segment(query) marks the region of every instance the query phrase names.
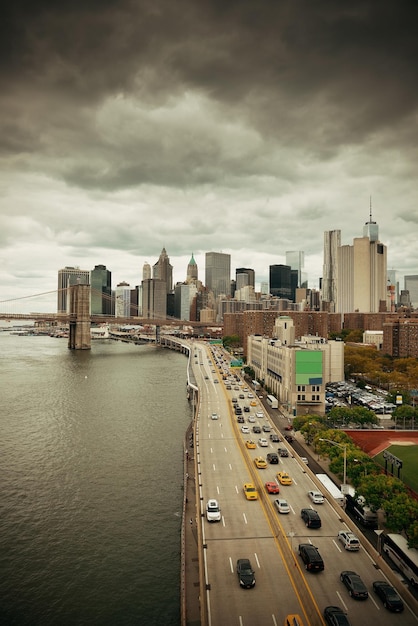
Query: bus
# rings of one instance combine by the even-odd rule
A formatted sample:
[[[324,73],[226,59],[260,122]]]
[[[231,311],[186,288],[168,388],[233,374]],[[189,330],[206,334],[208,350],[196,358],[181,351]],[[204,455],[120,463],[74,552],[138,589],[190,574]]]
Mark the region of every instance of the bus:
[[[316,474],[317,479],[320,481],[323,486],[340,506],[344,506],[345,502],[345,498],[342,492],[338,488],[333,481],[329,478],[327,474]]]
[[[409,582],[414,586],[418,585],[418,550],[414,548],[408,548],[408,544],[406,538],[399,534],[386,534],[382,533],[380,536],[382,550],[390,559]]]
[[[266,398],[267,402],[271,408],[273,408],[277,409],[278,407],[278,399],[271,395],[267,395]]]

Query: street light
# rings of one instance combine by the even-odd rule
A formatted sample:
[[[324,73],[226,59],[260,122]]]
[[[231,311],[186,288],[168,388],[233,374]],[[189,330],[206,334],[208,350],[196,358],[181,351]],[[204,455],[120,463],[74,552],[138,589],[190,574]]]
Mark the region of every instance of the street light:
[[[323,438],[320,438],[319,441],[324,441],[336,446],[337,446],[343,449],[344,453],[344,463],[343,478],[343,482],[344,490],[345,492],[346,479],[347,459],[347,444],[343,444],[336,442],[335,441]]]

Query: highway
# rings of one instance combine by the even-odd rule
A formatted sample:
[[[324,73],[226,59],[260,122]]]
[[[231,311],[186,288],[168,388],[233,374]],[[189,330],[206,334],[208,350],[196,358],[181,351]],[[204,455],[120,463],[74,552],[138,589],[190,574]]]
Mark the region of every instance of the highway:
[[[379,621],[379,626],[417,625],[418,618],[407,605],[402,615],[388,612],[372,591],[372,582],[386,578],[363,546],[359,552],[346,552],[337,539],[337,533],[351,523],[341,509],[335,508],[327,500],[321,505],[312,505],[306,492],[316,487],[311,471],[285,442],[271,443],[268,433],[243,435],[232,408],[232,398],[237,398],[241,407],[248,406],[251,412],[243,412],[246,426],[269,424],[275,430],[266,412],[257,399],[249,398],[243,381],[223,381],[222,372],[216,364],[210,348],[202,343],[195,343],[191,358],[194,374],[200,390],[200,406],[196,429],[195,452],[200,485],[199,496],[201,535],[204,548],[204,572],[209,626],[235,625],[240,626],[283,625],[288,614],[300,614],[304,626],[324,625],[322,614],[326,605],[337,605],[345,610],[352,626]],[[315,574],[306,571],[298,553],[298,544],[310,542],[317,547],[325,563],[325,571]],[[358,573],[368,588],[369,598],[363,602],[352,599],[339,577],[342,570],[352,570]],[[249,558],[255,571],[256,583],[253,589],[241,589],[236,572],[236,561],[240,558]],[[277,450],[278,445],[289,447],[290,457],[280,459],[279,465],[268,465],[266,469],[256,469],[254,458]],[[292,479],[292,486],[280,486],[280,496],[267,494],[263,483],[276,480],[277,471],[287,471]],[[317,509],[322,521],[321,529],[307,529],[300,515],[301,508]],[[221,505],[222,518],[220,522],[206,522],[205,508],[208,498],[216,498]],[[247,481],[256,484],[259,497],[257,501],[247,501],[242,488]],[[291,508],[289,515],[279,515],[273,505],[276,497],[285,497]],[[256,417],[256,424],[248,423],[248,417],[263,410],[264,418]],[[244,442],[251,439],[257,443],[257,449],[247,449]],[[260,447],[257,440],[264,436],[268,441],[268,447]],[[363,540],[357,529],[352,525],[351,529]],[[212,413],[216,413],[219,419],[212,419]],[[226,389],[225,382],[231,385],[231,390]],[[256,406],[249,405],[256,400]]]

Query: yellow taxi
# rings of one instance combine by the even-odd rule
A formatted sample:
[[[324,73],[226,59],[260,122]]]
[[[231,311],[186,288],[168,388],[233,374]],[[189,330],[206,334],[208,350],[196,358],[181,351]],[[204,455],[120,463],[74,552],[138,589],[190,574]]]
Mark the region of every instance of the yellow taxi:
[[[261,457],[255,457],[254,462],[257,468],[262,469],[263,469],[267,468],[267,464],[266,460],[263,457],[259,456]]]
[[[247,440],[245,443],[246,447],[249,449],[256,449],[256,447],[257,447],[255,442],[251,440]]]
[[[250,405],[251,406],[255,407],[256,405],[257,407],[257,402],[255,400],[251,400]]]
[[[255,487],[252,483],[245,483],[243,488],[245,496],[247,500],[256,500],[258,499],[258,495],[257,491]]]
[[[279,481],[281,485],[290,485],[292,484],[292,480],[288,473],[286,472],[281,472],[277,473],[277,478]]]

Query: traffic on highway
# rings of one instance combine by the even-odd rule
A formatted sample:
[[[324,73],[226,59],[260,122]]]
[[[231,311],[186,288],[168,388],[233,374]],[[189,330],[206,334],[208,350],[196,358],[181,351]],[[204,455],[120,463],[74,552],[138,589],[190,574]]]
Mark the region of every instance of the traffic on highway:
[[[283,428],[278,429],[255,391],[241,376],[240,369],[230,367],[228,355],[221,348],[196,341],[190,358],[199,392],[199,408],[195,428],[195,442],[198,483],[197,488],[197,507],[203,592],[208,624],[215,626],[233,625],[248,626],[293,624],[301,626],[330,624],[352,626],[379,621],[380,626],[417,624],[416,601],[402,593],[396,611],[382,599],[382,585],[373,585],[377,581],[382,581],[392,588],[386,576],[385,565],[345,513],[320,487],[308,460],[297,453],[297,446],[288,445],[292,435],[287,420],[283,420]]]

